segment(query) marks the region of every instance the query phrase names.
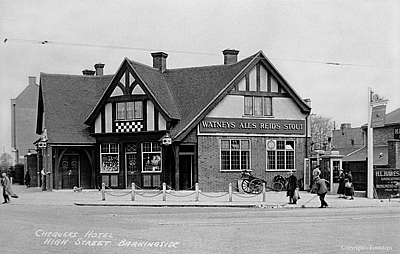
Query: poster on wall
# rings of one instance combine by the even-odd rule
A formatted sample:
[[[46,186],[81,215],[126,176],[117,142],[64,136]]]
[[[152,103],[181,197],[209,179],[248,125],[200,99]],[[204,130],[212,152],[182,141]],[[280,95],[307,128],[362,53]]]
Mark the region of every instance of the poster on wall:
[[[400,181],[400,169],[375,169],[374,172],[374,184],[377,196],[380,199],[388,199],[398,194],[399,192],[399,188],[398,188]]]
[[[102,154],[101,159],[101,173],[119,173],[119,165],[118,160],[119,162],[118,154]]]

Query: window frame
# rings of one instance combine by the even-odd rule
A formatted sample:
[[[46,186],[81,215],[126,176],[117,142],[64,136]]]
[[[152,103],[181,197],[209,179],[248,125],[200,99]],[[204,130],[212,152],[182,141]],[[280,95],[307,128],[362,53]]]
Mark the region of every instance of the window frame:
[[[296,144],[295,140],[266,140],[266,171],[286,171],[290,170],[295,171],[296,169]],[[273,141],[275,145],[272,149],[268,143]],[[283,142],[283,146],[278,143]]]
[[[100,173],[104,174],[105,173],[118,173],[120,172],[119,157],[119,144],[113,143],[107,143],[103,144],[100,144]],[[106,169],[104,165],[109,164],[108,167],[111,169]],[[108,162],[103,160],[107,158],[108,156]],[[113,163],[114,163],[114,165],[110,165]],[[114,169],[111,168],[114,167]]]
[[[116,116],[115,116],[117,121],[126,121],[143,120],[143,101],[141,100],[135,100],[131,101],[126,101],[116,102]],[[123,107],[123,110],[119,110],[121,105],[122,109]],[[130,107],[127,105],[131,105]],[[121,114],[123,115],[121,118]]]
[[[163,164],[162,163],[162,149],[161,145],[157,142],[144,142],[142,143],[141,144],[141,158],[142,162],[141,173],[161,173]],[[150,159],[149,155],[154,156],[159,156],[157,157],[153,157],[152,160],[158,160],[157,165],[150,165],[150,163],[153,163]],[[148,165],[153,168],[151,169],[153,170],[145,170],[147,165]],[[149,148],[150,148],[149,152],[146,147],[144,145],[146,144],[150,144]],[[145,161],[147,158],[147,162]]]
[[[230,172],[246,170],[251,170],[251,143],[250,139],[242,139],[224,138],[219,141],[220,147],[219,146],[220,158],[220,172]],[[226,163],[223,158],[228,158],[229,167],[226,167]],[[224,143],[228,142],[228,148],[224,147]],[[244,143],[247,143],[247,150],[244,146]],[[234,146],[239,145],[238,149],[235,149]],[[233,158],[239,158],[235,161],[232,161]],[[226,152],[230,153],[227,157]],[[234,168],[232,168],[232,165],[237,166]]]
[[[273,97],[269,96],[261,96],[245,95],[244,98],[244,114],[245,116],[266,117],[272,117],[274,116],[273,111]],[[266,106],[266,102],[268,99],[270,106],[270,114],[268,114],[268,109]],[[259,100],[260,103],[256,103],[256,100]],[[256,105],[260,106],[256,108]],[[261,112],[261,114],[259,113],[256,112]]]

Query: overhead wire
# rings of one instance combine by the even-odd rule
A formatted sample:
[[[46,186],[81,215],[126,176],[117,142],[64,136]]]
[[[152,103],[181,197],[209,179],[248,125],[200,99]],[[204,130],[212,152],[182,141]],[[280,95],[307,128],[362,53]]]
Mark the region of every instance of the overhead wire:
[[[171,50],[161,49],[147,48],[124,46],[109,45],[99,44],[91,44],[81,43],[67,42],[55,41],[43,40],[21,39],[16,39],[6,38],[2,41],[5,43],[11,42],[40,44],[45,45],[49,44],[53,45],[70,46],[79,47],[102,48],[131,50],[146,51],[165,51],[175,53],[187,54],[206,55],[219,56],[219,54],[212,53],[189,51]],[[300,62],[305,63],[320,64],[338,66],[368,67],[371,68],[379,68],[392,69],[397,67],[382,66],[374,65],[367,65],[350,63],[334,62],[317,61],[307,60],[291,59],[279,58],[269,58],[272,60],[283,61]]]

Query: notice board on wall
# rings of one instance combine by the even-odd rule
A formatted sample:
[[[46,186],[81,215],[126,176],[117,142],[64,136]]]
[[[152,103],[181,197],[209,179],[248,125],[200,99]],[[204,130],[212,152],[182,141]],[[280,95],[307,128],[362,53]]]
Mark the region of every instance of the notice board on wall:
[[[395,195],[399,194],[399,188],[398,188],[400,181],[400,169],[386,168],[388,169],[374,169],[374,185],[378,199],[388,199]]]

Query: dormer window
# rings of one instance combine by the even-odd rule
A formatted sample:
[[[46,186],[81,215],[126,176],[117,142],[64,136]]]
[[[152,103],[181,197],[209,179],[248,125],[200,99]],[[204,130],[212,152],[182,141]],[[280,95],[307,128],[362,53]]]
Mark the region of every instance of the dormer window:
[[[131,101],[129,102],[118,102],[117,105],[117,120],[127,120],[142,119],[143,117],[143,108],[142,101]]]

